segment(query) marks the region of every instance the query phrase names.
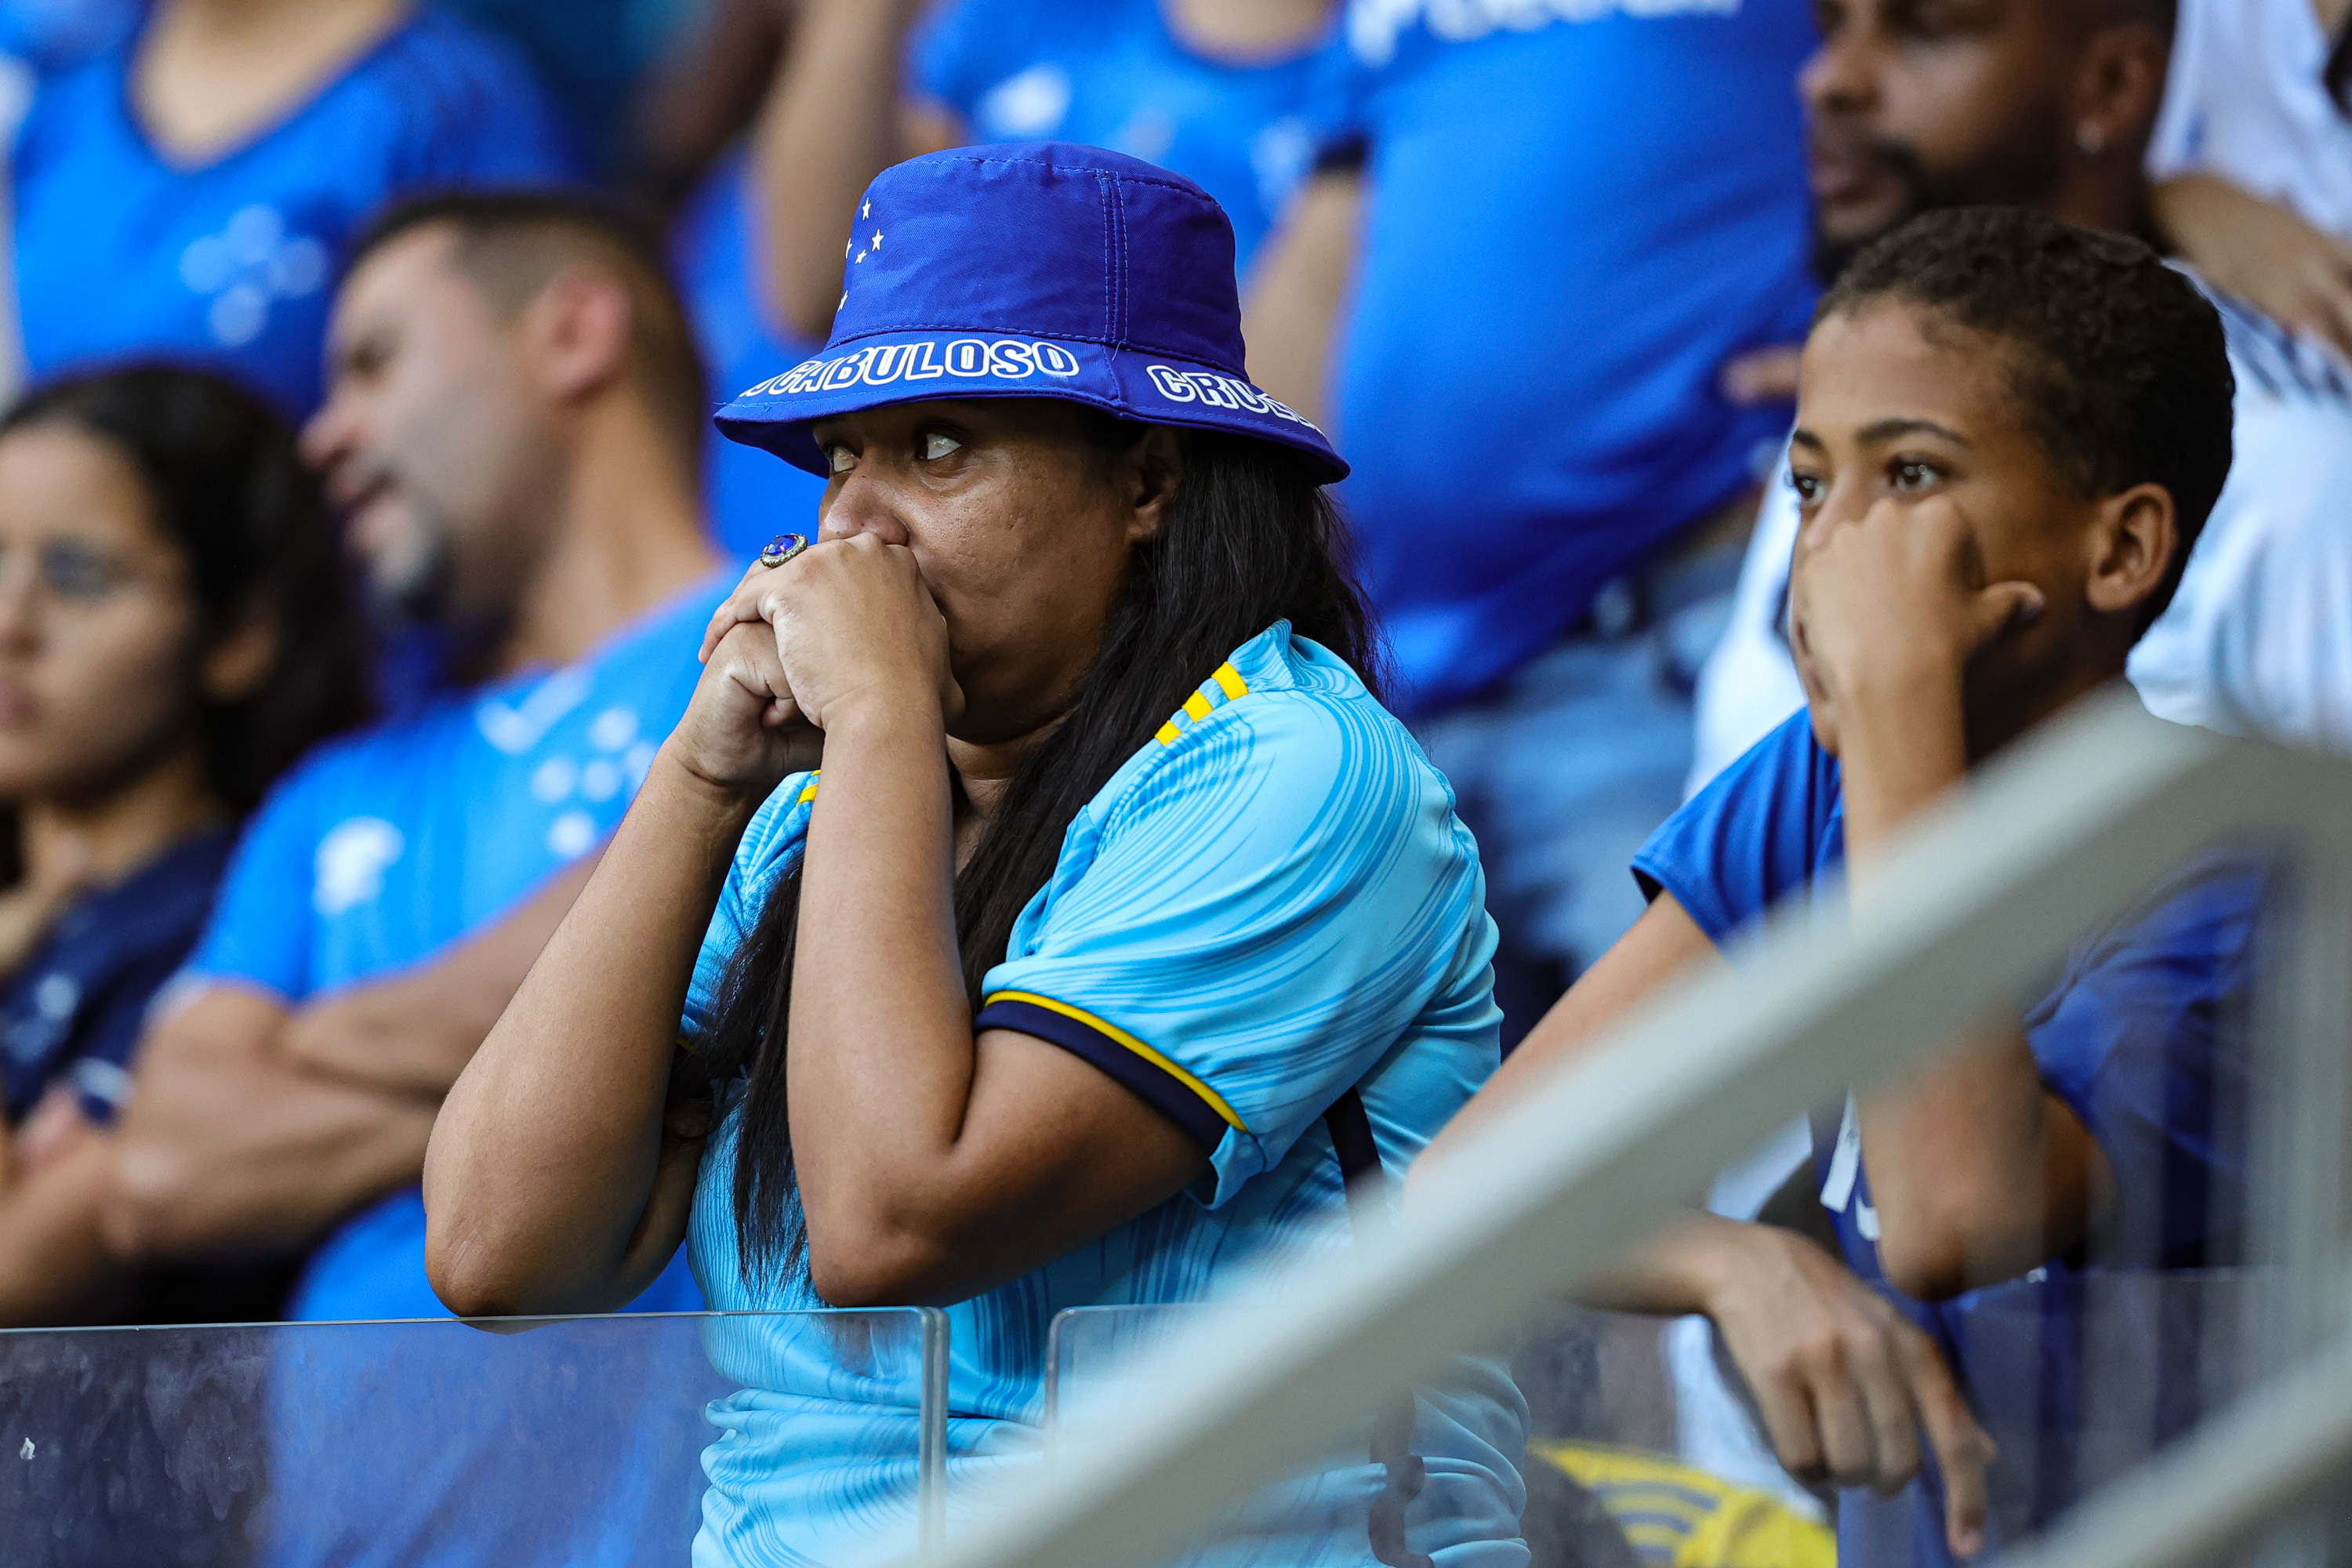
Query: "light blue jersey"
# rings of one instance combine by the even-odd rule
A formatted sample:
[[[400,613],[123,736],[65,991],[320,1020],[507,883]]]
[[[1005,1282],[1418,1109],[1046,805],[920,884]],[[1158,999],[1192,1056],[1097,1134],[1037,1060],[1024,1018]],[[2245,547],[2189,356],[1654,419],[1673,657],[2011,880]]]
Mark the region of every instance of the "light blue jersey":
[[[950,1478],[969,1483],[1034,1449],[1050,1320],[1074,1306],[1202,1301],[1268,1259],[1346,1242],[1342,1177],[1323,1113],[1350,1088],[1360,1089],[1386,1170],[1398,1174],[1498,1065],[1498,1022],[1488,966],[1495,942],[1474,842],[1454,814],[1451,792],[1401,726],[1336,657],[1280,623],[1240,647],[1076,817],[1053,875],[1015,923],[1005,961],[989,972],[978,1026],[1013,1028],[1069,1049],[1108,1073],[1199,1141],[1211,1167],[1194,1188],[1020,1279],[950,1308]],[[725,1437],[711,1449],[698,1568],[856,1562],[907,1515],[915,1412],[858,1380],[849,1350],[818,1334],[751,1321],[715,1327],[714,1359],[746,1392],[712,1407]],[[1451,1568],[1511,1568],[1527,1561],[1517,1537],[1525,1409],[1506,1384],[1489,1383],[1482,1397],[1423,1414],[1415,1446],[1430,1474],[1412,1512],[1414,1547]],[[797,866],[822,783],[800,774],[782,785],[747,831],[698,961],[682,1030],[690,1043],[709,1029],[724,970],[778,879]],[[739,1112],[730,1111],[705,1156],[688,1237],[696,1274],[714,1309],[820,1307],[803,1279],[746,1279],[731,1204]],[[1327,1516],[1357,1521],[1284,1557],[1288,1563],[1371,1563],[1361,1520],[1382,1473],[1368,1462],[1322,1479]]]
[[[252,820],[190,971],[197,976],[261,988],[291,1004],[419,964],[491,923],[611,833],[697,684],[698,635],[733,580],[731,573],[701,584],[566,668],[525,672],[480,689],[444,696],[414,715],[323,747],[279,785]],[[383,1430],[364,1453],[322,1436],[338,1428],[331,1385],[369,1386],[389,1375],[362,1346],[337,1362],[332,1341],[292,1341],[303,1373],[272,1382],[274,1530],[261,1560],[272,1568],[624,1563],[643,1560],[659,1510],[600,1434],[541,1434],[535,1458],[547,1474],[562,1468],[577,1487],[551,1521],[541,1500],[513,1496],[493,1510],[453,1508],[434,1478],[456,1488],[507,1456],[512,1421],[496,1388],[483,1389],[470,1426]],[[408,1187],[349,1220],[312,1257],[287,1314],[297,1321],[447,1317],[425,1272],[425,1215],[419,1189]],[[462,1339],[415,1342],[404,1352],[404,1376],[473,1376]],[[686,1268],[675,1261],[635,1310],[694,1310],[701,1304]]]

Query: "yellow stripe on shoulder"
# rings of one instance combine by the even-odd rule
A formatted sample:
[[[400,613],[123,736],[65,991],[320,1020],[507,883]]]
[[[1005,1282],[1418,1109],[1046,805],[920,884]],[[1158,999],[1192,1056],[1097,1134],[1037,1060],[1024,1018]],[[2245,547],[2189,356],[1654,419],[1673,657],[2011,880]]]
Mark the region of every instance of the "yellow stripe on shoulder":
[[[1001,1001],[1029,1004],[1078,1022],[1160,1068],[1202,1100],[1228,1125],[1245,1133],[1250,1131],[1227,1102],[1204,1082],[1134,1036],[1082,1009],[1041,994],[1016,991],[1004,991],[987,995],[983,1006]]]
[[[1182,709],[1157,731],[1155,737],[1161,745],[1172,745],[1189,727],[1208,718],[1214,709],[1248,694],[1249,686],[1231,663],[1220,664],[1213,675],[1212,683],[1222,697],[1222,701],[1213,703],[1209,694],[1210,687],[1206,684],[1188,698]],[[1179,719],[1188,721],[1183,729],[1179,727]]]
[[[795,805],[805,804],[814,800],[818,794],[819,783],[817,777],[814,775],[796,798]]]

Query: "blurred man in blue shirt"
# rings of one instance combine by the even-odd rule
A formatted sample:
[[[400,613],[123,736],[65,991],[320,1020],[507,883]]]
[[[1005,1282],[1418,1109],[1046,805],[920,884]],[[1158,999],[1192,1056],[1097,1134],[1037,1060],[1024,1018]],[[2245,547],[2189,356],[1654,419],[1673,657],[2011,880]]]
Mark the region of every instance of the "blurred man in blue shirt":
[[[393,214],[367,239],[337,301],[330,347],[333,395],[305,435],[384,606],[442,632],[462,684],[405,716],[322,750],[279,785],[251,824],[189,971],[194,997],[147,1041],[123,1133],[121,1239],[147,1256],[304,1247],[323,1236],[289,1311],[304,1321],[444,1316],[424,1274],[425,1216],[416,1184],[436,1104],[522,980],[695,686],[699,632],[730,583],[704,537],[695,473],[705,420],[700,364],[653,247],[594,212],[549,196],[450,196]],[[273,1563],[625,1562],[667,1540],[667,1513],[600,1434],[553,1435],[572,1487],[560,1503],[519,1495],[499,1516],[455,1518],[417,1486],[462,1454],[496,1455],[509,1424],[497,1389],[486,1387],[467,1427],[385,1431],[368,1455],[305,1439],[331,1392],[313,1375],[278,1389]],[[690,1310],[700,1302],[681,1261],[636,1306]]]
[[[335,278],[350,234],[390,197],[467,186],[564,182],[575,164],[540,89],[511,48],[436,10],[395,0],[160,0],[134,27],[92,56],[42,79],[18,142],[14,164],[16,281],[25,353],[34,375],[140,357],[165,357],[225,373],[271,397],[290,417],[306,417],[320,398],[320,350]]]
[[[1400,704],[1454,784],[1488,868],[1490,906],[1505,933],[1497,994],[1519,1031],[1640,912],[1622,871],[1626,856],[1677,803],[1690,745],[1689,681],[1724,612],[1759,458],[1786,430],[1786,408],[1740,408],[1719,389],[1726,366],[1746,353],[1801,337],[1811,298],[1801,125],[1792,81],[1811,39],[1800,0],[1660,0],[1638,5],[1354,0],[1343,23],[1350,71],[1327,112],[1335,133],[1319,173],[1262,260],[1248,325],[1252,368],[1271,394],[1331,426],[1356,472],[1343,492],[1398,664]]]

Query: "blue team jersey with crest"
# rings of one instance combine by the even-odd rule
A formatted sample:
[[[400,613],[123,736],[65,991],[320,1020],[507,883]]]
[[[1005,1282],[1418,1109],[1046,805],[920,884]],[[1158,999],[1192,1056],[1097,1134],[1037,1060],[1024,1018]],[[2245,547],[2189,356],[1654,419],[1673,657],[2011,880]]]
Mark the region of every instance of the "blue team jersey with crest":
[[[1322,68],[1319,44],[1263,62],[1225,62],[1202,56],[1172,31],[1162,0],[950,0],[926,26],[914,47],[916,85],[956,111],[981,142],[1059,141],[1109,148],[1180,173],[1205,188],[1225,211],[1234,228],[1237,265],[1244,269],[1291,191],[1308,169],[1316,145],[1310,112]]]
[[[1746,350],[1803,339],[1813,297],[1801,116],[1793,82],[1812,39],[1802,0],[1353,0],[1344,24],[1352,73],[1328,111],[1333,133],[1367,139],[1370,184],[1353,305],[1339,342],[1332,427],[1355,472],[1342,491],[1359,535],[1367,583],[1385,617],[1409,714],[1443,709],[1498,682],[1583,616],[1601,587],[1749,484],[1788,424],[1786,408],[1735,409],[1717,390],[1725,363]]]
[[[2254,1062],[2244,1016],[2258,966],[2257,931],[2270,876],[2254,857],[2215,853],[2166,878],[2125,915],[2077,943],[2051,988],[2021,1009],[2021,1023],[2043,1083],[2096,1140],[2115,1175],[2118,1211],[2096,1243],[2052,1259],[2022,1279],[1928,1304],[1887,1285],[1876,1249],[1879,1231],[1852,1100],[1814,1118],[1815,1173],[1846,1262],[1934,1339],[2000,1453],[1988,1481],[1990,1545],[2015,1544],[2116,1472],[2191,1426],[2216,1389],[2201,1386],[2193,1332],[2183,1342],[2178,1323],[2220,1303],[2231,1280],[2215,1272],[2241,1260],[2248,1153],[2243,1132]],[[1844,854],[1841,771],[1801,710],[1707,785],[1642,847],[1633,868],[1648,890],[1669,892],[1719,947],[1782,900],[1835,888]],[[1948,1565],[1940,1482],[1932,1473],[1891,1502],[1847,1492],[1838,1510],[1843,1560]]]
[[[190,971],[194,976],[257,987],[292,1004],[425,963],[500,917],[611,834],[697,685],[698,637],[733,578],[703,583],[565,668],[527,671],[472,691],[446,694],[408,717],[321,748],[278,786],[250,824]],[[365,1451],[352,1450],[331,1391],[343,1384],[389,1398],[400,1378],[479,1378],[463,1337],[411,1340],[390,1367],[373,1341],[292,1335],[271,1388],[274,1517],[262,1561],[271,1568],[455,1568],[476,1563],[618,1565],[645,1560],[661,1540],[668,1503],[593,1433],[535,1433],[531,1474],[565,1477],[562,1501],[516,1495],[456,1507],[445,1493],[511,1459],[515,1415],[495,1385],[484,1384],[467,1425],[373,1432]],[[308,1264],[287,1315],[298,1321],[447,1317],[425,1272],[425,1210],[414,1186],[385,1198],[336,1229]],[[681,1257],[631,1310],[698,1310],[701,1301]],[[638,1394],[656,1405],[668,1396],[656,1381]]]
[[[1206,1300],[1255,1263],[1346,1240],[1342,1177],[1323,1114],[1350,1087],[1360,1089],[1386,1169],[1398,1173],[1498,1064],[1498,1012],[1491,997],[1492,922],[1486,917],[1476,851],[1442,777],[1343,663],[1281,622],[1241,647],[1077,815],[1055,871],[1016,922],[1004,960],[989,972],[976,1026],[1012,1028],[1054,1043],[1100,1068],[1196,1139],[1211,1166],[1193,1189],[1020,1279],[950,1308],[950,1475],[964,1482],[1034,1451],[1049,1321],[1068,1307]],[[710,1334],[715,1361],[746,1392],[712,1408],[725,1438],[711,1449],[698,1564],[839,1563],[870,1556],[912,1481],[914,1411],[861,1384],[850,1349],[811,1329],[719,1321]],[[1497,1375],[1475,1396],[1423,1409],[1415,1447],[1430,1468],[1412,1544],[1444,1564],[1520,1565],[1518,1458],[1526,1408]],[[799,774],[782,785],[747,831],[697,965],[682,1029],[689,1044],[709,1029],[724,970],[778,880],[797,866],[822,780]],[[715,1309],[820,1307],[803,1273],[746,1279],[731,1203],[740,1112],[730,1110],[705,1156],[688,1237],[697,1276]],[[1328,1518],[1356,1518],[1321,1540],[1291,1539],[1270,1562],[1370,1563],[1360,1506],[1380,1489],[1380,1471],[1367,1464],[1325,1478]]]
[[[336,277],[352,235],[387,200],[453,187],[557,184],[572,177],[574,163],[544,98],[513,51],[430,7],[420,9],[277,123],[197,167],[178,166],[151,142],[133,110],[130,79],[140,44],[139,32],[40,82],[14,159],[16,282],[25,354],[35,377],[139,357],[158,357],[223,372],[271,397],[291,417],[306,416],[322,397],[321,348]]]

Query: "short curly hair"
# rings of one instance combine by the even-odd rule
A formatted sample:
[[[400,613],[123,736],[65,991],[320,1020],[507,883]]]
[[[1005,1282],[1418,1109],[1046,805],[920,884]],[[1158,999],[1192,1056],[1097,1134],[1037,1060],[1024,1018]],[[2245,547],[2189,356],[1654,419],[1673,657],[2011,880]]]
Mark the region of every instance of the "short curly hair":
[[[1923,306],[1961,327],[2015,346],[2014,389],[2028,426],[2060,469],[2089,497],[2108,496],[2144,482],[2162,485],[2175,504],[2179,541],[2169,572],[2140,612],[2143,631],[2170,602],[2193,544],[2224,485],[2231,462],[2234,384],[2221,316],[2190,279],[2135,238],[2077,229],[2035,211],[1977,206],[1925,214],[1871,245],[1853,259],[1818,306],[1816,323],[1891,298]]]

